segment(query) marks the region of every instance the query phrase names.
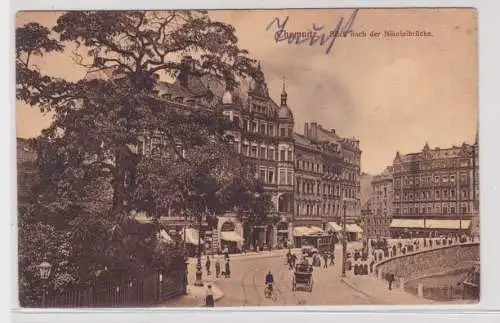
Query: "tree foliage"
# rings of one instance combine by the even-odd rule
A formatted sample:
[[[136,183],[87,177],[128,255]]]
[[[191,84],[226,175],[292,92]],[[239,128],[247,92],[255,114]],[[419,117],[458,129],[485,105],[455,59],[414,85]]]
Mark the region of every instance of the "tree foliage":
[[[230,125],[218,114],[202,109],[187,112],[174,109],[156,94],[158,75],[178,76],[182,68],[180,57],[187,53],[194,57],[194,76],[210,75],[234,87],[238,78],[256,75],[254,61],[247,56],[247,51],[239,48],[233,26],[210,19],[206,12],[179,11],[159,12],[127,11],[106,11],[92,12],[76,11],[61,14],[52,30],[35,22],[16,29],[16,98],[40,110],[53,112],[53,122],[36,141],[38,156],[37,163],[40,179],[34,190],[35,201],[21,239],[24,263],[39,261],[25,246],[35,244],[33,226],[42,225],[48,236],[63,232],[72,247],[65,259],[75,266],[73,277],[81,281],[92,279],[94,273],[118,264],[128,273],[145,271],[148,263],[157,256],[150,252],[156,242],[151,232],[135,234],[128,217],[131,211],[146,211],[149,216],[162,216],[170,208],[195,215],[222,212],[236,207],[264,215],[270,203],[267,197],[255,198],[255,192],[262,192],[262,185],[253,176],[253,169],[228,149],[230,139],[225,134]],[[69,43],[77,45],[77,51],[73,53],[74,65],[105,73],[109,78],[85,78],[74,82],[50,76],[33,64],[33,58],[59,52],[66,54]],[[138,154],[138,140],[156,132],[161,133],[162,145],[160,150],[149,155]]]

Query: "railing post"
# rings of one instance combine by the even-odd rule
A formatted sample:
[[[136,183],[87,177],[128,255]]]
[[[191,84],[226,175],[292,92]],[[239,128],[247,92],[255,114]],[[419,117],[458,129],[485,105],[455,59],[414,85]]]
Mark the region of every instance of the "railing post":
[[[163,283],[162,285],[163,279],[163,275],[161,271],[160,272],[158,276],[158,282],[157,280],[158,288],[158,303],[161,303],[162,301],[162,289]]]
[[[423,298],[423,285],[424,284],[420,283],[418,285],[418,296],[419,298]]]

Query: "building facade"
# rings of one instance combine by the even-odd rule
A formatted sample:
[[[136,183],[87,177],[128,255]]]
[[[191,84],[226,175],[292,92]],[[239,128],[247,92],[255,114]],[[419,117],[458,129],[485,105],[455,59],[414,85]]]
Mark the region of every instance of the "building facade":
[[[343,216],[343,206],[346,205],[346,219],[348,223],[359,223],[361,214],[360,199],[360,162],[361,152],[358,139],[343,138],[337,135],[335,130],[326,130],[319,124],[313,122],[304,126],[304,134],[295,134],[295,146],[296,158],[295,169],[296,177],[294,226],[316,226],[326,230],[327,223],[332,222],[340,223]]]
[[[361,150],[359,148],[359,140],[344,138],[337,135],[334,130],[328,131],[316,123],[306,124],[304,134],[294,133],[295,122],[284,81],[279,105],[270,97],[265,78],[259,64],[257,73],[253,78],[240,79],[237,87],[232,88],[213,78],[196,76],[193,72],[194,65],[191,57],[184,57],[182,61],[183,69],[174,82],[158,82],[158,94],[174,109],[208,109],[221,112],[234,125],[229,132],[234,140],[234,150],[245,157],[255,165],[256,175],[264,184],[265,193],[270,195],[274,205],[270,215],[272,221],[252,228],[241,222],[242,216],[233,212],[219,216],[218,228],[211,231],[212,248],[217,249],[224,245],[223,236],[233,237],[238,246],[247,245],[271,246],[284,245],[293,240],[293,227],[300,225],[308,226],[313,225],[324,227],[326,222],[339,221],[343,203],[345,203],[348,221],[354,223],[360,219],[360,187],[359,182]],[[163,145],[161,135],[149,133],[138,139],[138,153],[148,154]],[[182,223],[183,219],[174,214],[166,214],[163,222]]]
[[[391,231],[393,236],[409,235],[428,236],[434,236],[452,233],[470,233],[473,223],[478,221],[478,215],[474,211],[479,199],[478,154],[478,140],[472,145],[464,143],[460,147],[454,146],[450,148],[442,149],[437,147],[432,150],[426,142],[421,152],[404,155],[397,153],[393,164],[393,183],[394,187],[393,220],[391,224]]]
[[[372,185],[372,193],[362,210],[364,230],[364,237],[368,239],[376,239],[384,237],[390,237],[390,232],[389,230],[392,218],[393,194],[393,167],[387,167],[382,173],[373,177],[371,185]]]

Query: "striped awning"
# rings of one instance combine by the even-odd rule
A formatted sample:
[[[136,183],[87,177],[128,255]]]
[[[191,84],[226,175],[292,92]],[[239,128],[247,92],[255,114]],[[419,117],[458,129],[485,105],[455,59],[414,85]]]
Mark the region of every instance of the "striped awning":
[[[198,231],[196,229],[190,228],[186,228],[186,235],[185,237],[183,236],[184,234],[184,230],[180,231],[182,232],[182,235],[184,239],[185,238],[185,242],[189,244],[198,245],[199,241]]]
[[[360,227],[356,224],[346,224],[346,232],[355,233],[362,233],[363,231],[361,227]]]
[[[158,239],[163,242],[168,243],[170,243],[174,241],[171,237],[166,231],[162,229],[158,234]]]
[[[294,235],[295,237],[306,236],[315,236],[324,234],[324,232],[321,228],[312,226],[310,227],[303,226],[299,227],[295,227],[294,230]]]
[[[335,222],[328,222],[327,225],[327,230],[335,232],[341,232],[343,230],[341,226]]]
[[[391,228],[424,228],[424,220],[422,219],[393,219],[390,225]]]
[[[220,237],[222,241],[223,240],[233,242],[243,242],[244,240],[239,234],[234,231],[224,231],[220,233]]]
[[[430,220],[426,220],[426,228],[433,229],[467,229],[470,227],[471,221],[469,220],[459,220],[439,219],[428,219]]]

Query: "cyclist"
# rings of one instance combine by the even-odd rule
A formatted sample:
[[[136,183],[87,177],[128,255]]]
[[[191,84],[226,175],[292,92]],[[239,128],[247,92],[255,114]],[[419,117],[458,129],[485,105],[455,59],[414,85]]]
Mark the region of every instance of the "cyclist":
[[[273,288],[274,278],[271,272],[272,271],[269,271],[265,278],[265,283],[269,292],[269,294],[270,296],[273,292]]]

